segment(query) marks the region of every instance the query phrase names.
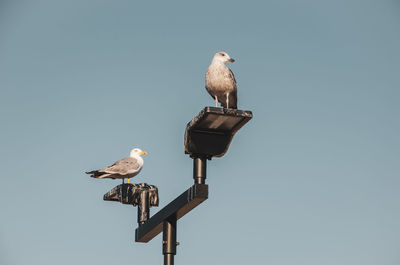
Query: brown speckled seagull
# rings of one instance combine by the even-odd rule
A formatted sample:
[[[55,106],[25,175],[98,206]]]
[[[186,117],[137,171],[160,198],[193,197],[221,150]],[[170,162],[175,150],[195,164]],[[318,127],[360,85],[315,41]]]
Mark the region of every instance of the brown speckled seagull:
[[[224,63],[230,62],[234,62],[235,60],[231,58],[226,52],[217,52],[214,56],[206,74],[206,88],[209,94],[214,98],[216,103],[216,107],[218,107],[218,103],[219,101],[224,108],[230,108],[237,109],[237,88],[236,81],[234,75],[230,69]]]
[[[141,170],[145,160],[140,156],[147,153],[138,148],[134,148],[130,153],[130,156],[117,161],[110,166],[104,169],[86,172],[87,174],[91,174],[91,177],[98,178],[103,178],[122,179],[122,183],[124,183],[124,179],[127,178],[129,183],[130,178],[135,177]]]

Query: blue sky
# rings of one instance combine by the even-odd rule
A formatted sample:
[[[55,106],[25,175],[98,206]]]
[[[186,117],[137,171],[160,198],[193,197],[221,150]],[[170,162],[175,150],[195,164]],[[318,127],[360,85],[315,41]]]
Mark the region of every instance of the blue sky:
[[[253,111],[254,117],[236,136],[226,157],[212,160],[208,165],[209,199],[178,222],[178,252],[175,264],[241,264],[312,265],[399,264],[400,260],[400,165],[400,76],[400,3],[394,0],[336,1],[171,1],[139,3],[132,1],[22,1],[1,0],[0,5],[0,146],[1,175],[0,263],[13,265],[28,264],[162,264],[160,235],[148,244],[135,243],[136,211],[133,207],[103,201],[101,196],[120,181],[90,179],[83,171],[100,168],[128,154],[134,146],[147,151],[144,168],[134,181],[151,183],[160,187],[160,208],[192,185],[192,160],[182,152],[185,124],[205,106],[213,106],[213,101],[204,88],[205,72],[215,52],[224,50],[237,61],[229,66],[235,74],[238,84],[238,108]]]

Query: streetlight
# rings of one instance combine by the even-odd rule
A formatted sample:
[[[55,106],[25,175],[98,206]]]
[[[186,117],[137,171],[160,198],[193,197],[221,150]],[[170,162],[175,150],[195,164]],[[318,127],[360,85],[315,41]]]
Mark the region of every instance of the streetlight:
[[[206,174],[206,163],[207,159],[211,160],[212,157],[222,157],[227,151],[235,133],[249,121],[252,117],[252,112],[233,109],[229,109],[213,107],[206,107],[187,124],[184,141],[185,153],[189,155],[193,160],[193,171],[194,185],[187,190],[151,217],[149,210],[151,206],[158,206],[158,191],[157,187],[143,183],[139,184],[120,184],[104,195],[104,200],[118,201],[127,204],[138,205],[138,227],[135,232],[135,242],[148,242],[163,231],[163,245],[164,265],[173,265],[176,252],[177,243],[176,239],[177,225],[177,221],[208,198],[208,185],[205,184]]]

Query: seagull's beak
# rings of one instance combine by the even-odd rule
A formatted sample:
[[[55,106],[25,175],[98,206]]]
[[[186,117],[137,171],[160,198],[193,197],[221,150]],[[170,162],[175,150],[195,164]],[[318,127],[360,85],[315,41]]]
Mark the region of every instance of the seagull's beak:
[[[144,155],[148,154],[146,153],[148,152],[143,151],[139,154]]]
[[[235,60],[231,58],[227,61],[233,62],[231,63],[235,62]]]

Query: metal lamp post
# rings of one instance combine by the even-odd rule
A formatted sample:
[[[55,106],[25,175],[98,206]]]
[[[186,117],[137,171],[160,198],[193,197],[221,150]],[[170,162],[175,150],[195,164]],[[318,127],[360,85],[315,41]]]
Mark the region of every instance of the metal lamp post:
[[[176,253],[177,241],[177,221],[208,198],[208,185],[205,184],[206,176],[206,162],[213,157],[222,157],[227,151],[235,133],[252,118],[252,112],[233,109],[227,109],[212,107],[206,107],[195,117],[189,122],[186,128],[184,143],[185,151],[193,160],[193,173],[194,185],[184,192],[155,214],[150,219],[150,206],[158,206],[158,191],[157,187],[143,183],[134,185],[132,184],[120,184],[104,195],[104,200],[118,201],[122,203],[138,206],[138,227],[135,232],[135,242],[148,242],[163,231],[162,245],[163,244],[164,265],[173,265]]]

